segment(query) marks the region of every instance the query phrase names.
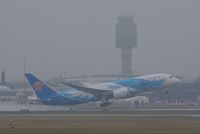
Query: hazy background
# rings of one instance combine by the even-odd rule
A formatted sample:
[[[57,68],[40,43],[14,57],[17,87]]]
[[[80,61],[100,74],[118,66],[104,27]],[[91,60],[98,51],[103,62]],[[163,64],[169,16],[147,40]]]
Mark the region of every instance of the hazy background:
[[[115,47],[115,26],[118,16],[127,14],[134,15],[138,30],[138,47],[133,52],[133,67],[136,74],[142,74],[162,72],[171,73],[177,75],[181,75],[190,78],[200,75],[200,13],[200,0],[108,0],[0,0],[0,70],[5,70],[7,74],[7,80],[23,80],[23,56],[27,56],[27,71],[39,75],[42,79],[46,79],[61,75],[66,72],[67,76],[71,76],[95,74],[120,74],[120,50]]]

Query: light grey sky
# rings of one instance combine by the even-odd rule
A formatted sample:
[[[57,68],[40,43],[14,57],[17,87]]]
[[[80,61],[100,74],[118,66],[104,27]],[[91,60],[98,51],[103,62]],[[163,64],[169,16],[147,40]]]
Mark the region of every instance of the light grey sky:
[[[23,80],[23,56],[27,56],[27,71],[34,73],[43,79],[46,79],[61,75],[65,72],[69,76],[97,74],[111,74],[120,73],[120,50],[115,47],[115,25],[117,21],[117,17],[125,14],[134,15],[138,30],[138,47],[133,50],[133,67],[137,74],[145,74],[161,72],[170,73],[176,75],[181,75],[190,78],[200,75],[200,13],[200,0],[0,0],[0,70],[6,70],[8,80]]]

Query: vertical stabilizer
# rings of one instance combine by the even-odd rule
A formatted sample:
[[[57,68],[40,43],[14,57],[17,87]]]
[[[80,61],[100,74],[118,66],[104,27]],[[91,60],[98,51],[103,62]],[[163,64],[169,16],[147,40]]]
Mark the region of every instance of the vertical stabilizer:
[[[38,97],[38,98],[42,99],[48,96],[56,95],[57,93],[57,92],[45,84],[33,75],[31,74],[25,74],[25,75],[29,82],[31,86],[34,90],[36,94]]]

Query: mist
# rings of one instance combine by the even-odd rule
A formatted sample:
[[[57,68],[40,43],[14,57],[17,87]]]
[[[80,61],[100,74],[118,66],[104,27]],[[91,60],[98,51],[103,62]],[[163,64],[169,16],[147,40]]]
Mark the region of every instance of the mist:
[[[15,1],[2,0],[0,3],[0,64],[0,70],[6,70],[8,80],[23,80],[23,56],[27,56],[26,63],[26,71],[31,72],[37,75],[42,79],[47,79],[61,75],[65,72],[67,76],[72,76],[96,74],[120,74],[120,49],[115,47],[115,25],[117,22],[117,17],[121,15],[133,15],[137,24],[138,38],[138,46],[133,51],[133,66],[134,74],[142,74],[157,73],[161,72],[184,76],[190,78],[197,77],[200,73],[200,63],[199,59],[200,55],[199,51],[200,49],[200,17],[199,10],[200,1],[196,0],[170,0],[166,1],[162,0],[153,0],[149,1],[141,0],[85,0],[84,1],[78,0],[42,0],[44,1],[36,0],[32,1],[22,0]]]

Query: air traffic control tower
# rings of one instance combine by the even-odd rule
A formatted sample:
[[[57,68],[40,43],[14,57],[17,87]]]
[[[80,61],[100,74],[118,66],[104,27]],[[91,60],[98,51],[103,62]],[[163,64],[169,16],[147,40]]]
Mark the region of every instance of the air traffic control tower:
[[[132,73],[132,48],[136,47],[137,45],[137,32],[136,25],[134,21],[134,17],[132,16],[119,16],[116,25],[116,47],[121,49],[121,75],[126,76],[130,76]]]

